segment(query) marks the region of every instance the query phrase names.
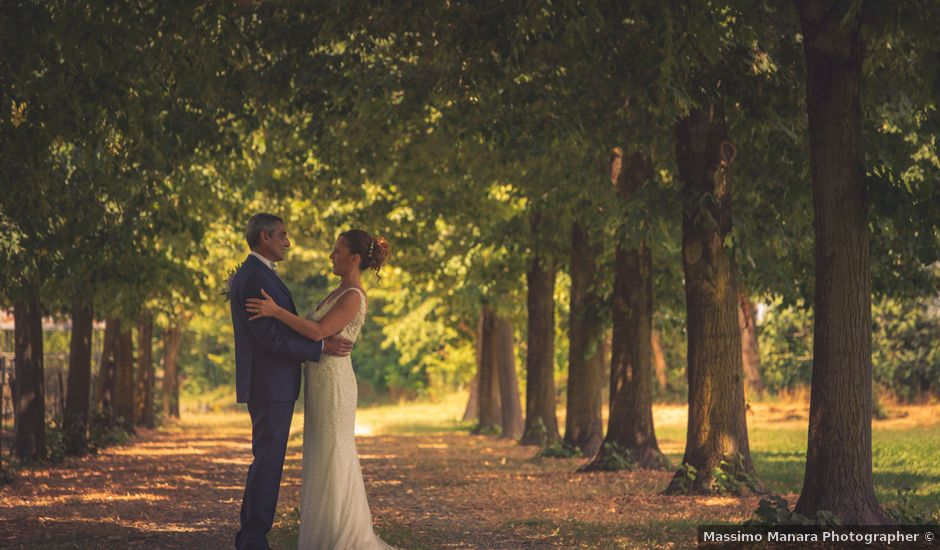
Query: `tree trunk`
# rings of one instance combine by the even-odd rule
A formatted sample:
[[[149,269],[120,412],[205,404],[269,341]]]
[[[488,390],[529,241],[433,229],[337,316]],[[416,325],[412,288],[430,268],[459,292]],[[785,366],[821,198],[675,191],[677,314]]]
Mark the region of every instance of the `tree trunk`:
[[[118,333],[117,356],[117,363],[115,373],[115,391],[113,400],[114,414],[122,419],[122,426],[125,431],[133,433],[135,428],[134,367],[132,327],[128,324],[122,324],[122,330]]]
[[[570,310],[569,319],[569,370],[567,392],[567,409],[564,440],[564,445],[571,449],[578,448],[586,456],[592,456],[598,452],[603,441],[602,410],[602,388],[601,371],[596,356],[601,353],[601,341],[605,335],[600,319],[601,301],[596,294],[595,285],[597,266],[598,247],[591,245],[587,232],[576,222],[572,229]]]
[[[97,382],[97,403],[100,410],[109,418],[113,412],[113,401],[115,389],[115,379],[118,357],[118,336],[121,330],[121,321],[116,318],[109,318],[106,322],[105,334],[103,340],[101,357],[99,363],[99,374]]]
[[[139,354],[136,388],[137,403],[136,410],[137,425],[149,428],[155,428],[154,403],[153,395],[154,385],[154,371],[152,351],[153,327],[153,318],[149,312],[144,312],[141,316],[138,324]]]
[[[94,316],[93,307],[90,303],[76,301],[72,308],[71,315],[72,328],[71,333],[66,405],[63,421],[64,444],[67,453],[73,455],[83,455],[87,448],[87,436],[90,407],[92,340]]]
[[[722,109],[718,106],[707,111],[695,109],[677,124],[676,152],[683,196],[682,253],[686,293],[687,323],[689,415],[686,447],[682,463],[695,467],[698,473],[693,482],[680,468],[667,489],[669,493],[687,492],[708,493],[715,491],[716,471],[723,460],[725,473],[742,484],[724,490],[739,491],[757,488],[757,482],[750,455],[746,422],[741,343],[737,314],[737,293],[733,257],[723,244],[732,229],[731,191],[727,173],[736,151],[730,141]]]
[[[626,250],[619,246],[617,252],[613,311],[614,326],[611,361],[609,418],[607,433],[602,448],[591,463],[584,467],[586,471],[608,469],[615,469],[613,455],[626,455],[639,467],[654,469],[665,468],[670,465],[658,446],[653,425],[652,404],[652,297],[652,261],[650,249],[643,244],[639,248]]]
[[[759,368],[760,362],[755,313],[756,309],[754,304],[745,293],[739,291],[739,299],[738,316],[742,342],[742,360],[748,391],[755,396],[759,397],[763,395],[764,390]]]
[[[546,264],[544,259],[536,255],[527,273],[527,303],[528,323],[526,367],[526,413],[524,434],[521,440],[522,444],[544,446],[550,442],[560,440],[556,412],[554,373],[554,292],[556,273],[554,267]]]
[[[507,319],[494,314],[494,321],[493,344],[496,368],[498,372],[501,409],[501,437],[509,439],[517,439],[521,437],[523,430],[523,423],[518,380],[515,367],[514,334],[512,324]]]
[[[478,319],[475,336],[475,355],[477,368],[472,382],[470,388],[470,393],[462,421],[470,421],[479,418],[480,410],[479,396],[480,382],[480,373],[482,361],[483,327],[484,318],[485,316],[481,309],[481,314]]]
[[[465,423],[479,417],[479,401],[478,397],[479,391],[479,351],[477,354],[477,363],[478,367],[470,386],[470,393],[466,407],[462,419]],[[478,343],[476,347],[480,347]]]
[[[667,365],[664,352],[661,345],[661,337],[659,331],[652,330],[651,337],[651,343],[653,356],[655,375],[661,393],[666,393],[669,389],[667,373]]]
[[[15,365],[15,382],[13,387],[14,419],[14,452],[20,460],[39,460],[45,458],[46,451],[45,430],[45,408],[42,317],[37,289],[28,287],[23,301],[18,301],[14,303]]]
[[[479,422],[476,433],[487,433],[497,429],[500,425],[502,420],[502,413],[500,397],[499,377],[496,356],[496,349],[494,340],[495,330],[494,316],[490,307],[484,303],[481,314],[482,318],[480,324],[480,360],[478,365],[479,379],[479,391],[478,395],[479,411]]]
[[[584,467],[583,471],[618,469],[624,465],[622,461],[613,460],[617,454],[643,468],[668,468],[668,461],[658,447],[653,426],[652,405],[652,324],[653,300],[652,255],[643,239],[638,246],[617,245],[613,305],[613,334],[611,347],[609,409],[608,429],[602,448],[593,461]],[[653,167],[648,157],[636,151],[624,159],[619,148],[614,151],[616,157],[621,157],[620,170],[612,168],[611,179],[624,201],[636,200],[637,194],[653,176]]]
[[[172,322],[165,332],[163,364],[164,370],[163,384],[164,414],[165,418],[179,418],[179,359],[182,337],[182,325]]]
[[[796,506],[798,513],[811,516],[822,509],[834,513],[844,524],[875,524],[892,523],[875,498],[872,474],[872,441],[871,288],[864,159],[862,148],[862,112],[860,96],[864,46],[860,31],[860,12],[848,17],[845,7],[836,2],[798,1],[807,71],[807,105],[814,208],[815,249],[815,303],[814,348],[807,457],[803,488]]]

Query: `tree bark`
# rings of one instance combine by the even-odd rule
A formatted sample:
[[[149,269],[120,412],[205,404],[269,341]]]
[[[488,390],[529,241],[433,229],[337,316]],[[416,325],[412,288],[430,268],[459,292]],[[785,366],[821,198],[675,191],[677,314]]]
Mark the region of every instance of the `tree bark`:
[[[609,410],[608,428],[604,443],[593,461],[584,467],[583,471],[611,469],[613,455],[625,454],[639,467],[655,469],[668,467],[668,461],[659,448],[655,435],[652,412],[652,330],[653,296],[652,255],[643,238],[637,247],[618,243],[616,251],[615,278],[613,304],[613,334],[611,348]],[[620,160],[621,171],[612,171],[611,179],[625,201],[636,200],[636,194],[653,175],[652,162],[644,155],[636,152]],[[619,147],[614,155],[623,157]]]
[[[480,410],[479,396],[480,382],[480,374],[482,358],[483,329],[484,315],[481,309],[481,314],[478,319],[475,336],[475,347],[476,369],[473,380],[470,387],[470,393],[465,411],[463,417],[463,421],[470,421],[479,418]]]
[[[732,229],[731,190],[727,171],[735,157],[722,110],[719,104],[708,110],[695,109],[676,125],[676,152],[683,196],[682,253],[686,292],[687,322],[689,416],[686,445],[683,462],[695,468],[698,473],[694,481],[689,480],[681,468],[667,488],[668,493],[690,492],[709,493],[715,491],[716,471],[725,460],[725,470],[732,478],[750,483],[740,485],[736,490],[756,489],[757,481],[750,455],[746,422],[741,343],[737,314],[737,290],[733,257],[723,244]]]
[[[109,318],[106,322],[105,334],[103,340],[101,357],[99,363],[99,373],[96,390],[98,407],[107,417],[113,413],[113,402],[115,387],[115,378],[118,356],[118,336],[121,330],[121,321],[116,318]]]
[[[567,409],[564,440],[564,445],[571,449],[578,448],[586,456],[592,456],[598,452],[603,441],[602,410],[602,385],[600,365],[596,356],[601,353],[601,341],[604,336],[600,315],[602,304],[595,290],[597,266],[598,247],[591,244],[588,235],[579,223],[575,223],[572,228],[570,309],[569,318],[569,370],[567,392]]]
[[[667,365],[664,352],[661,343],[661,337],[659,331],[652,330],[651,337],[651,343],[653,356],[655,375],[661,393],[666,393],[669,389],[667,373]]]
[[[38,293],[35,288],[27,288],[23,300],[14,303],[15,372],[15,382],[13,387],[14,419],[14,452],[20,460],[39,460],[45,458],[46,451],[45,428],[45,408],[42,315]]]
[[[479,379],[479,391],[478,395],[479,413],[479,423],[476,430],[477,433],[487,433],[496,429],[501,425],[502,417],[502,411],[500,397],[499,379],[494,338],[495,326],[493,313],[489,305],[484,304],[481,311],[480,334],[480,360],[478,365]]]
[[[134,363],[132,329],[130,324],[122,324],[122,329],[118,335],[117,364],[115,374],[115,392],[113,401],[115,414],[122,419],[122,426],[129,434],[135,431]]]
[[[752,300],[743,292],[739,292],[739,299],[738,316],[742,342],[742,362],[746,380],[747,390],[756,397],[763,396],[764,390],[760,373],[760,361],[755,314],[756,309]]]
[[[652,290],[652,260],[649,248],[642,244],[639,248],[626,250],[618,247],[613,308],[614,328],[611,359],[609,416],[607,433],[602,448],[593,461],[582,469],[589,471],[609,468],[609,455],[625,453],[640,467],[654,469],[666,468],[670,464],[659,448],[654,431],[652,408]]]
[[[94,316],[93,305],[77,300],[72,307],[71,316],[72,327],[71,332],[66,404],[63,422],[64,443],[66,452],[72,455],[83,455],[87,448],[87,435],[90,407],[92,340]]]
[[[138,328],[138,340],[139,356],[136,387],[136,411],[137,425],[149,428],[155,428],[154,401],[153,397],[154,383],[154,370],[152,350],[153,330],[153,318],[149,312],[144,312],[139,319]]]
[[[163,361],[164,371],[163,383],[164,413],[165,418],[179,418],[179,359],[183,330],[181,325],[177,323],[171,323],[165,332]]]
[[[526,412],[524,433],[520,443],[527,445],[544,445],[560,439],[556,411],[554,375],[554,292],[556,273],[554,268],[536,254],[527,273],[527,307],[528,319],[526,368]]]
[[[465,423],[479,417],[479,401],[478,397],[479,391],[479,367],[470,385],[470,393],[466,407],[462,419]],[[479,351],[477,354],[477,364],[479,365]]]
[[[821,510],[832,512],[845,524],[893,524],[878,502],[873,489],[871,425],[872,418],[871,309],[871,277],[862,129],[861,86],[864,49],[859,12],[849,16],[841,3],[818,0],[797,2],[804,37],[803,42],[807,73],[807,106],[814,209],[815,250],[815,303],[814,348],[807,457],[803,488],[795,509],[801,514],[812,515]]]
[[[512,324],[504,317],[494,315],[494,331],[493,336],[496,368],[498,372],[501,409],[501,437],[509,439],[518,439],[523,434],[523,422],[518,380],[515,367],[514,334]]]

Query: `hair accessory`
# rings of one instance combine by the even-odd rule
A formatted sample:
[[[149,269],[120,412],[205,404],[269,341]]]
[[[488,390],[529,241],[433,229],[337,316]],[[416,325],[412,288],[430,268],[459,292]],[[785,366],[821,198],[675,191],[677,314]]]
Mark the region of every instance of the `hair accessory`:
[[[368,256],[368,260],[372,261],[372,255],[373,249],[374,241],[375,240],[370,238],[370,246]]]

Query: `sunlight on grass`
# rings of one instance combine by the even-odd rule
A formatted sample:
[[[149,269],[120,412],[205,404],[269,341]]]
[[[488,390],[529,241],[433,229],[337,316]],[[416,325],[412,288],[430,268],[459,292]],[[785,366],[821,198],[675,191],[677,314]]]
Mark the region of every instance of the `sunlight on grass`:
[[[356,435],[382,435],[407,433],[420,434],[451,432],[469,429],[469,425],[460,421],[466,406],[468,396],[464,393],[455,393],[433,401],[423,401],[385,405],[376,405],[358,408],[356,415]]]

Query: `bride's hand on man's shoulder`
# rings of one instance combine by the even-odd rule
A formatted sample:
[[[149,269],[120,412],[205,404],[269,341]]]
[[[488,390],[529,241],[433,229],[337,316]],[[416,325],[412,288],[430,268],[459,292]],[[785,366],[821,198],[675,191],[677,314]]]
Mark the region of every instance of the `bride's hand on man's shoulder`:
[[[249,314],[253,314],[248,320],[253,320],[265,317],[276,317],[281,308],[262,287],[261,292],[264,299],[250,298],[246,301],[246,309]]]

